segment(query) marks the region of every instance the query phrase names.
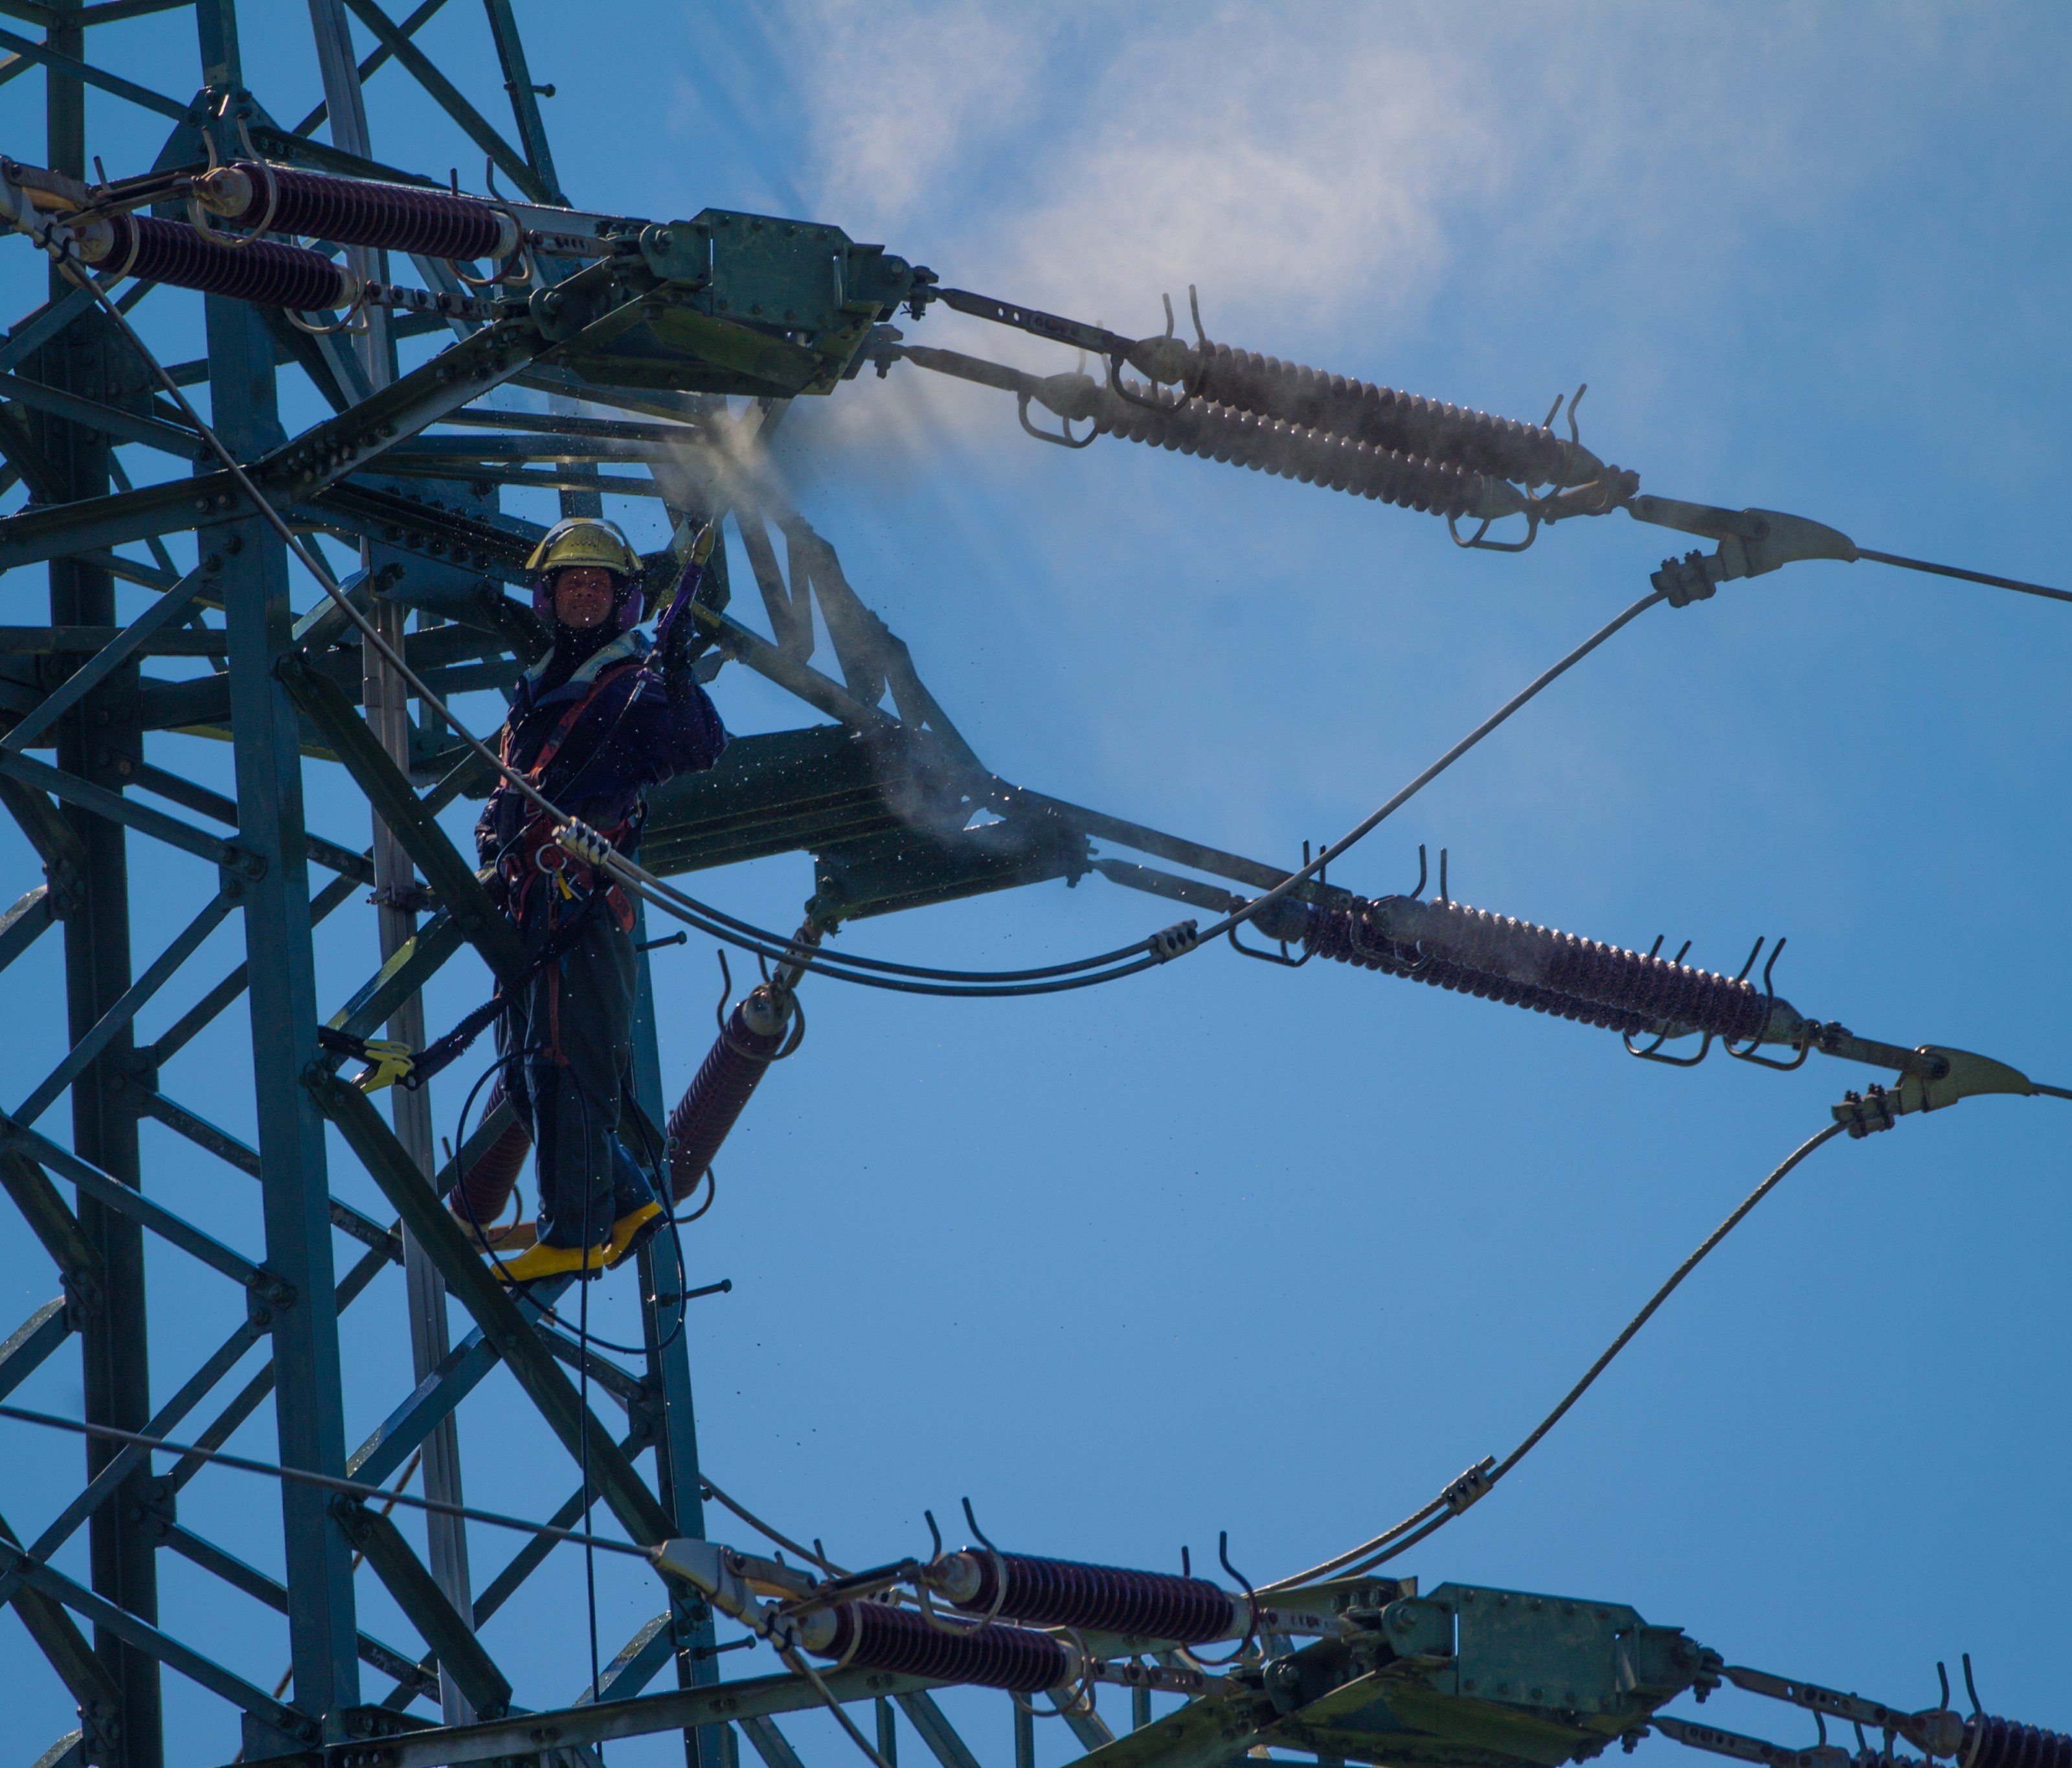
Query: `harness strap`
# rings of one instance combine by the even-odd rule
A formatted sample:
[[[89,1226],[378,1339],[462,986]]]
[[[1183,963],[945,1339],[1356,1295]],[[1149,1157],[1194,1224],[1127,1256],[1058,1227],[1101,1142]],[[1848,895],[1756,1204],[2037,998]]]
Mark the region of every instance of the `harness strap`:
[[[546,771],[573,731],[605,689],[629,671],[644,668],[644,660],[634,656],[606,668],[593,680],[587,693],[573,704],[557,722],[532,765],[526,771],[526,778],[536,788],[541,786]],[[504,730],[500,758],[507,767],[510,765],[514,731],[508,722]]]

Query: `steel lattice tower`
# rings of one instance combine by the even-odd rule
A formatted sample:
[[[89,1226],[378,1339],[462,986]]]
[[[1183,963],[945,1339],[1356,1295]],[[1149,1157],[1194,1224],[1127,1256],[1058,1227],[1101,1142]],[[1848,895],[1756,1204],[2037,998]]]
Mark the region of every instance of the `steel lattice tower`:
[[[518,944],[438,816],[493,777],[413,688],[506,689],[544,634],[507,586],[543,532],[500,506],[507,487],[596,514],[607,491],[656,498],[681,525],[724,520],[774,635],[727,614],[724,545],[700,592],[706,680],[725,660],[795,695],[824,722],[738,739],[713,772],[656,792],[643,861],[658,878],[783,852],[816,861],[806,931],[777,954],[804,968],[821,932],[853,919],[1096,870],[1112,882],[1220,918],[1209,931],[1269,962],[1323,956],[1619,1032],[1653,1059],[1667,1039],[1718,1040],[1731,1056],[1790,1067],[1811,1053],[1897,1073],[1891,1089],[1852,1095],[1810,1147],[1981,1092],[2062,1093],[2003,1065],[1938,1046],[1906,1048],[1799,1014],[1766,971],[1730,978],[1466,908],[1446,893],[1367,900],[1330,883],[1042,796],[992,774],[918,676],[907,648],[862,602],[832,546],[775,495],[765,498],[756,452],[791,401],[897,360],[1034,402],[1062,421],[1044,439],[1084,446],[1098,433],[1306,481],[1482,526],[1623,510],[1719,544],[1664,564],[1654,591],[1513,701],[1498,719],[1641,611],[1805,558],[1859,559],[1980,577],[1859,548],[1846,535],[1778,512],[1640,496],[1636,476],[1556,434],[1211,344],[1137,339],[940,286],[931,274],[828,225],[709,209],[691,220],[644,221],[573,207],[561,187],[510,0],[484,0],[483,53],[493,49],[512,110],[508,125],[485,118],[415,42],[438,0],[398,22],[378,0],[307,0],[325,102],[293,128],[246,76],[232,0],[0,0],[0,83],[28,73],[45,83],[47,165],[0,164],[10,220],[34,232],[39,214],[105,221],[116,257],[56,265],[42,306],[0,339],[0,487],[27,502],[0,522],[0,572],[47,568],[48,620],[0,629],[0,800],[44,871],[0,918],[0,973],[39,939],[61,943],[64,1001],[9,1000],[54,1051],[42,1082],[0,1119],[0,1182],[56,1268],[60,1292],[0,1342],[0,1401],[76,1338],[88,1426],[220,1449],[269,1407],[282,1466],[352,1484],[278,1486],[282,1577],[250,1564],[245,1544],[210,1540],[179,1519],[180,1489],[208,1470],[204,1452],[157,1471],[146,1441],[88,1440],[85,1483],[33,1540],[0,1523],[0,1592],[76,1701],[80,1730],[56,1741],[38,1767],[156,1768],[165,1759],[161,1677],[167,1668],[220,1698],[237,1731],[222,1755],[376,1768],[460,1760],[594,1760],[609,1737],[680,1730],[693,1768],[734,1768],[744,1737],[770,1768],[800,1768],[771,1716],[874,1702],[881,1750],[900,1711],[943,1768],[977,1768],[929,1692],[941,1685],[1056,1692],[1043,1665],[1129,1685],[1133,1719],[1151,1727],[1151,1690],[1186,1695],[1156,1734],[1117,1741],[1092,1710],[1060,1704],[1104,1768],[1204,1768],[1268,1744],[1410,1768],[1519,1768],[1594,1754],[1655,1723],[1671,1737],[1744,1759],[1842,1767],[1840,1752],[1796,1752],[1656,1716],[1655,1708],[1723,1676],[1816,1712],[1885,1724],[1963,1762],[2072,1762],[2072,1745],[1986,1715],[1897,1715],[1854,1697],[1729,1666],[1628,1609],[1568,1603],[1552,1647],[1516,1615],[1562,1601],[1413,1581],[1374,1573],[1376,1559],[1274,1606],[1202,1580],[1013,1558],[986,1546],[902,1572],[964,1610],[962,1622],[844,1589],[824,1679],[774,1675],[721,1684],[713,1608],[758,1615],[738,1568],[707,1548],[680,1264],[642,1252],[643,1355],[618,1363],[580,1342],[549,1310],[566,1281],[515,1296],[495,1281],[441,1201],[516,1121],[504,1104],[445,1155],[411,1089],[363,1091],[341,1072],[369,1039],[422,1048],[426,984],[463,951],[508,980]],[[584,1486],[550,1518],[566,1530],[590,1499],[664,1558],[668,1606],[611,1660],[594,1704],[532,1713],[475,1630],[523,1585],[550,1546],[545,1537],[483,1564],[484,1541],[449,1514],[428,1519],[423,1556],[378,1505],[420,1463],[428,1498],[464,1503],[456,1443],[465,1401],[502,1365],[570,1458]],[[471,202],[473,220],[516,245],[462,249],[454,187],[377,151],[361,82],[394,60],[516,194]],[[196,199],[173,186],[239,165],[331,176],[414,244],[274,227],[277,182],[240,247],[212,241]],[[170,1552],[286,1618],[291,1692],[245,1677],[161,1597],[158,1567]],[[153,1381],[147,1236],[242,1291],[243,1321],[212,1352]],[[401,1268],[415,1384],[356,1442],[345,1424],[349,1311],[389,1266]],[[255,1257],[150,1195],[139,1152],[149,1120],[253,1182],[242,1195]],[[905,344],[888,321],[931,302],[1076,347],[1108,365],[1041,378],[956,352]],[[97,64],[92,28],[149,13],[191,13],[200,84],[191,98],[142,85]],[[782,1051],[736,1010],[677,1116],[707,1155]],[[166,123],[150,215],[130,216],[84,127],[90,88]],[[116,315],[158,287],[204,290],[203,347],[163,384]],[[357,894],[375,906],[382,961],[339,1007],[319,998],[319,927]],[[162,1071],[226,1014],[249,1016],[249,1094],[241,1072],[211,1102],[166,1091]],[[153,858],[183,853],[215,881],[162,951],[132,949],[139,894],[162,891]],[[365,850],[305,826],[306,771],[335,767],[369,808]],[[291,538],[321,535],[353,552],[342,589],[369,631],[290,574]],[[634,1054],[636,1103],[659,1146],[668,1120],[643,959]],[[362,1559],[420,1634],[421,1650],[370,1638],[358,1623],[354,1573]],[[349,328],[310,324],[261,285],[287,273],[347,290]],[[1119,953],[1058,968],[1120,974],[1172,960],[1207,936],[1185,920]],[[162,738],[215,738],[228,746],[234,792],[162,766]],[[335,1193],[326,1138],[335,1129],[393,1211],[394,1227]],[[1478,1502],[1511,1464],[1470,1468],[1406,1528]],[[219,928],[242,935],[241,960],[198,989],[191,960]],[[1259,1647],[1215,1693],[1189,1644]],[[548,413],[490,411],[477,401],[506,384],[546,395]],[[812,1608],[797,1567],[760,1562],[767,1585]],[[91,1559],[84,1584],[50,1563],[84,1529]],[[139,1041],[139,1010],[190,997],[162,1034]],[[911,970],[902,985],[956,993],[972,973]],[[313,393],[330,415],[290,434],[282,409]],[[965,1673],[989,1647],[1024,1654],[1022,1668]],[[1034,1768],[1030,1714],[1018,1706],[1015,1768]],[[598,1384],[624,1410],[615,1433],[586,1401]],[[1412,1702],[1378,1722],[1375,1678]],[[118,449],[140,448],[160,467],[133,480]],[[234,1096],[250,1145],[212,1121]],[[117,585],[154,598],[125,624]],[[477,280],[457,265],[483,255],[503,271]]]

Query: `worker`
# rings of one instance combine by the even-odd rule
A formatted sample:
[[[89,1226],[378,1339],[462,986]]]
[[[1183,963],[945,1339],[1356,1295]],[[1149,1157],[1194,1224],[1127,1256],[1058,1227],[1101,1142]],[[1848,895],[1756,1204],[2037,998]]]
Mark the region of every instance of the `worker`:
[[[511,1281],[596,1271],[621,1261],[656,1224],[664,1205],[617,1135],[630,1080],[635,965],[634,907],[621,886],[556,844],[557,820],[504,779],[491,794],[475,831],[483,864],[495,867],[502,907],[521,938],[527,960],[496,1027],[506,1096],[532,1132],[539,1207],[536,1244],[496,1267]],[[644,563],[614,522],[578,516],[552,528],[528,559],[535,611],[551,626],[553,650],[520,676],[500,738],[502,760],[562,811],[590,825],[623,855],[635,853],[647,812],[644,790],[678,772],[710,768],[728,740],[719,716],[692,673],[693,622],[685,614],[713,544],[713,528],[680,526],[664,575],[675,578],[652,644],[641,631]],[[463,1222],[479,1243],[483,1225]]]

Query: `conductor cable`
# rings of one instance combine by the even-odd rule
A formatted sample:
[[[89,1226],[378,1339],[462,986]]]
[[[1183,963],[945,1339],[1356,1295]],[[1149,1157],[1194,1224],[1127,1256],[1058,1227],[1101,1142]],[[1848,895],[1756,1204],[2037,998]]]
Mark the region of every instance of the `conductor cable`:
[[[523,1532],[543,1539],[576,1544],[652,1562],[648,1550],[624,1541],[384,1488],[114,1427],[0,1404],[0,1416],[47,1428],[185,1455],[292,1482],[302,1483],[356,1498],[391,1501],[417,1509]],[[26,1559],[23,1551],[0,1542],[0,1548]]]
[[[466,749],[568,834],[594,846],[594,863],[652,904],[702,932],[805,971],[901,993],[955,997],[1033,995],[1063,992],[1121,979],[1181,956],[1276,903],[1342,854],[1544,689],[1664,595],[1657,590],[1632,606],[1555,664],[1349,833],[1270,890],[1202,933],[1170,944],[1162,933],[1130,948],[1030,972],[946,971],[806,950],[786,936],[741,921],[682,893],[595,838],[475,734],[347,596],[327,568],[298,538],[134,330],[106,290],[46,238],[44,243],[68,278],[94,297],[225,467],[253,506],[356,629],[434,715],[449,723]]]
[[[1186,950],[1214,940],[1274,905],[1356,844],[1564,674],[1667,595],[1657,590],[1631,604],[1545,670],[1343,837],[1268,891],[1202,931]],[[754,935],[761,932],[684,894],[616,853],[606,853],[604,866],[623,883],[641,892],[714,937],[728,937],[722,925]],[[917,982],[874,984],[905,992],[952,995],[1052,993],[1110,981],[1166,960],[1157,956],[1143,956],[1100,974],[1017,987],[927,987]],[[831,960],[911,977],[969,977],[976,973],[930,970],[857,957]],[[996,981],[1050,977],[1078,966],[1059,965],[1046,970],[990,973]],[[1141,949],[1140,946],[1080,961],[1083,965],[1098,964]],[[820,969],[817,960],[804,967]]]
[[[1825,1127],[1799,1146],[1756,1187],[1671,1274],[1564,1397],[1500,1463],[1485,1459],[1454,1481],[1430,1502],[1383,1534],[1297,1573],[1260,1587],[1261,1596],[1278,1594],[1328,1576],[1358,1577],[1424,1540],[1487,1493],[1548,1435],[1689,1275],[1778,1184],[1811,1153],[1844,1131],[1844,1125],[1837,1121]]]

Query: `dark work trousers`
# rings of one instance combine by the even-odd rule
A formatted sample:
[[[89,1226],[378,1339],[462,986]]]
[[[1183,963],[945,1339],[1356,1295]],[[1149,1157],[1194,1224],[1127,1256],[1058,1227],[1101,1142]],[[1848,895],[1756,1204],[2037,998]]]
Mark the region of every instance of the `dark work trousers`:
[[[637,959],[631,938],[602,906],[586,915],[582,931],[572,945],[524,985],[498,1023],[499,1053],[524,1052],[504,1071],[513,1106],[530,1125],[536,1153],[540,1237],[544,1243],[565,1248],[599,1244],[609,1236],[615,1214],[615,1170],[630,1165],[617,1146],[622,1092],[631,1083],[631,1041]],[[549,931],[545,926],[522,927],[528,951],[536,952]]]

